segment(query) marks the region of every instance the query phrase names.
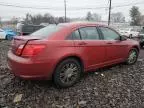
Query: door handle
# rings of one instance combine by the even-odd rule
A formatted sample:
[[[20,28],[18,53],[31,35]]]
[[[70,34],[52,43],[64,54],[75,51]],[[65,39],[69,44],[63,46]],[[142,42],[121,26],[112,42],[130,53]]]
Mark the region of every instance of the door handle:
[[[110,42],[106,43],[109,44],[113,44]]]
[[[84,42],[81,42],[77,45],[86,45],[88,43]]]

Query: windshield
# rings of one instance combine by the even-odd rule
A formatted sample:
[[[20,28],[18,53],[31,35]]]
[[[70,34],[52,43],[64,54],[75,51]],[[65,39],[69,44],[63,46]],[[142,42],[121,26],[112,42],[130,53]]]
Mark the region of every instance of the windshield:
[[[53,33],[58,31],[62,28],[64,27],[59,25],[58,26],[54,25],[50,25],[48,26],[43,28],[29,35],[31,36],[44,38],[48,37]]]

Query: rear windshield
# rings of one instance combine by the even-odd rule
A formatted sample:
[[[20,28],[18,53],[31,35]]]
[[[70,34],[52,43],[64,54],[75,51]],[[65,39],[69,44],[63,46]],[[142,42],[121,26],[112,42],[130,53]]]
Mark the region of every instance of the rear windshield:
[[[50,25],[48,26],[43,28],[29,35],[31,36],[43,38],[47,38],[48,37],[53,33],[58,31],[64,27],[65,26],[57,25],[59,26],[55,25]]]

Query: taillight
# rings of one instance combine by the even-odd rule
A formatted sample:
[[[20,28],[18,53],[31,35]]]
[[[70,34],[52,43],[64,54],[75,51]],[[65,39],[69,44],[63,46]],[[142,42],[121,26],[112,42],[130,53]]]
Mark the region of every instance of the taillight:
[[[21,54],[24,47],[24,45],[20,45],[17,49],[16,51],[16,55],[20,55]]]
[[[45,48],[45,45],[29,44],[25,45],[27,46],[20,45],[16,52],[16,54],[21,55],[23,57],[31,57],[38,54],[39,53]]]

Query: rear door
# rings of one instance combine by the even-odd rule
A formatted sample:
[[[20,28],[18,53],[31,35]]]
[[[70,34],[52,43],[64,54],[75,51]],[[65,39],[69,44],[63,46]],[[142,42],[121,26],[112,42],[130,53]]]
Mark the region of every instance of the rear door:
[[[106,51],[106,58],[107,62],[116,62],[122,60],[126,57],[127,53],[127,48],[128,44],[127,46],[126,41],[121,41],[120,39],[120,35],[115,31],[109,28],[105,27],[99,27],[100,32],[101,31],[103,37],[104,43],[105,41]]]
[[[99,33],[97,30],[98,29],[94,26],[90,26],[92,27],[85,27],[79,28],[79,29],[74,31],[74,36],[76,37],[80,36],[80,38],[78,38],[74,39],[75,45],[75,49],[76,53],[78,53],[83,59],[85,63],[85,67],[89,70],[90,69],[94,69],[98,67],[102,66],[103,62],[104,63],[106,55],[105,54],[105,49],[103,40],[101,40]]]

